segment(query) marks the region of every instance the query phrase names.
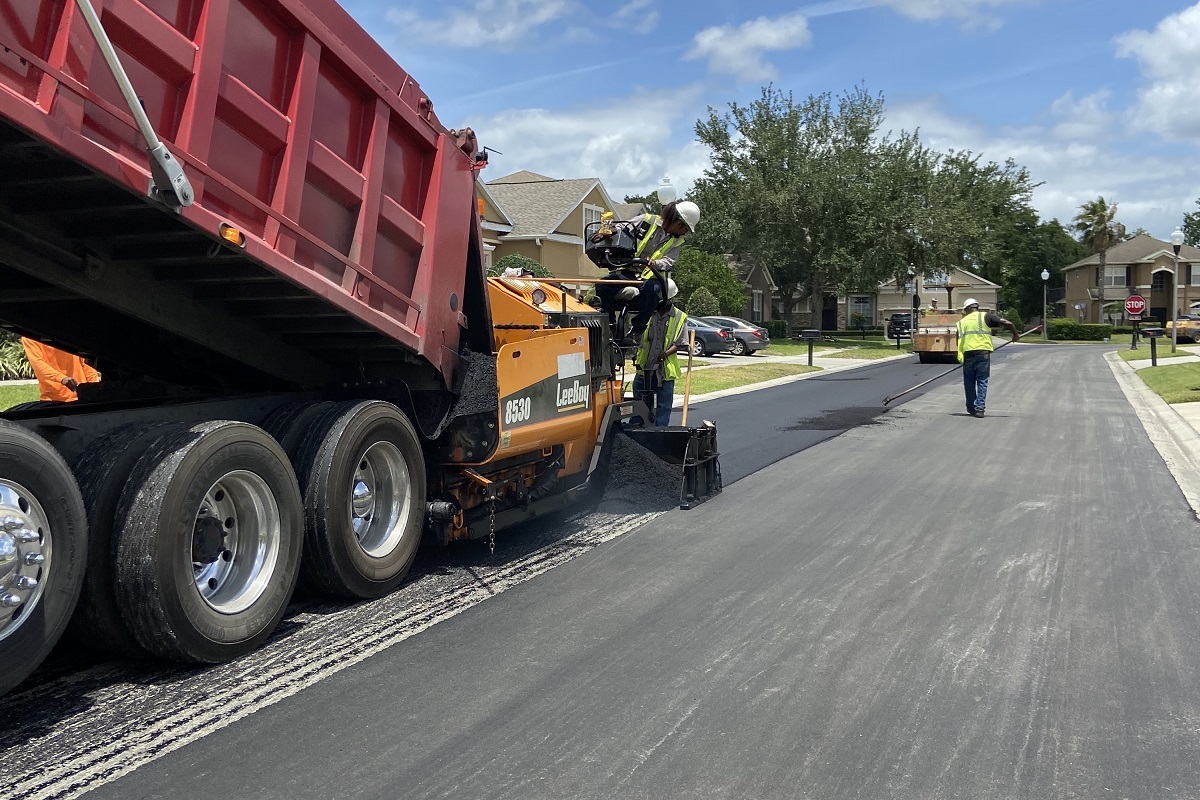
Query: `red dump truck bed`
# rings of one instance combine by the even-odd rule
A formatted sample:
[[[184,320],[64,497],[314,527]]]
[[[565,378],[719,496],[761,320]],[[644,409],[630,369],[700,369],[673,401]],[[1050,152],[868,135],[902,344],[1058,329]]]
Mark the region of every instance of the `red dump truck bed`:
[[[146,196],[151,174],[139,129],[74,0],[0,0],[0,324],[97,357],[104,368],[185,384],[207,383],[233,389],[317,385],[354,378],[445,381],[454,368],[462,330],[471,315],[480,337],[488,329],[474,200],[474,142],[443,128],[417,84],[333,0],[92,0],[155,132],[182,165],[194,191],[194,203],[176,211]],[[219,242],[223,224],[245,233],[245,249]]]

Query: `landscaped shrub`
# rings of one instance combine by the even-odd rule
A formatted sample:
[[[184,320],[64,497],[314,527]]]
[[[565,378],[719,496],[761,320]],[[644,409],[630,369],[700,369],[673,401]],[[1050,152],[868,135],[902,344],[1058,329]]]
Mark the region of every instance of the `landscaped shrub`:
[[[718,300],[706,286],[699,286],[687,300],[686,311],[691,316],[711,316],[720,314],[720,306]]]
[[[766,328],[771,339],[786,339],[788,335],[788,322],[784,319],[773,319],[762,322],[762,326]]]
[[[1113,332],[1113,326],[1108,324],[1099,324],[1079,323],[1073,320],[1065,318],[1050,319],[1048,333],[1051,340],[1101,341],[1112,336]]]
[[[0,330],[0,380],[30,379],[34,377],[19,339],[16,335],[4,330]]]

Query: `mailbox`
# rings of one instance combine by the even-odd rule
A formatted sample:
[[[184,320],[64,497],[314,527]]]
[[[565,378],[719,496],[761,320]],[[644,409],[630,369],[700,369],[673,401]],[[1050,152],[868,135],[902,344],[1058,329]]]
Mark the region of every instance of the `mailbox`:
[[[1155,338],[1165,336],[1165,328],[1161,327],[1144,327],[1139,330],[1140,335],[1147,338]]]
[[[818,340],[822,338],[821,331],[816,329],[806,329],[801,331],[800,338],[806,340]]]

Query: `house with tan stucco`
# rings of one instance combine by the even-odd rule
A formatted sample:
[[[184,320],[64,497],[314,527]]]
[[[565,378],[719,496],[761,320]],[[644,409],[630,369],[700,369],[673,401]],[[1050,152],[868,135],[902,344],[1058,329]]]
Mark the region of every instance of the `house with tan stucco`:
[[[584,254],[584,229],[587,224],[598,221],[605,211],[616,212],[617,207],[598,178],[556,179],[528,171],[521,171],[480,184],[485,245],[489,249],[489,264],[509,254],[523,255],[543,265],[557,278],[600,278],[603,274]]]
[[[1064,267],[1065,287],[1064,298],[1057,311],[1060,315],[1087,322],[1125,321],[1124,300],[1132,294],[1141,295],[1147,302],[1147,316],[1157,318],[1162,325],[1169,319],[1175,287],[1175,255],[1169,242],[1142,234],[1116,244],[1105,251],[1105,268],[1102,276],[1098,253]],[[1183,244],[1178,257],[1180,280],[1178,291],[1178,313],[1187,314],[1193,303],[1200,302],[1200,249]]]

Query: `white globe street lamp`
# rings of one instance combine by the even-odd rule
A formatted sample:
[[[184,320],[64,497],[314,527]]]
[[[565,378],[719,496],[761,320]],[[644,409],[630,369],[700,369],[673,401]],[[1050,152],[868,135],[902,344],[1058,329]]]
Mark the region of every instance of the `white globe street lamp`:
[[[1172,310],[1172,339],[1171,352],[1175,354],[1177,347],[1179,280],[1179,253],[1186,237],[1181,229],[1177,227],[1170,237],[1174,255],[1173,295]]]
[[[677,199],[676,189],[670,181],[669,177],[664,176],[661,181],[657,191],[657,195],[659,202],[663,205],[673,202]]]
[[[1042,318],[1043,340],[1048,342],[1048,314],[1047,291],[1048,281],[1050,277],[1050,272],[1046,269],[1042,269],[1040,276],[1043,281],[1043,297]]]

